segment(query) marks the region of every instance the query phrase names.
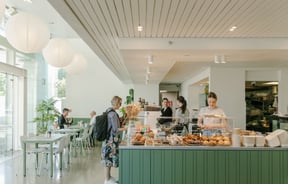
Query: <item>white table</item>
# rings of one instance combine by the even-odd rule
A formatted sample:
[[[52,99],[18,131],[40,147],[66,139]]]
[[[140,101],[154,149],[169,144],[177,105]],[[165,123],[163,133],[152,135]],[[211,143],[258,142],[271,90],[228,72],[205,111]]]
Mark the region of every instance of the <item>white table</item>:
[[[79,134],[77,133],[81,132],[82,129],[81,128],[77,128],[69,129],[71,128],[68,128],[64,129],[58,129],[52,132],[56,133],[60,133],[74,135]]]
[[[52,134],[51,137],[49,137],[45,135],[39,136],[27,137],[23,138],[22,142],[23,144],[23,175],[26,176],[26,145],[29,144],[35,144],[36,147],[38,147],[38,144],[49,144],[50,156],[50,176],[53,177],[53,143],[55,143],[66,136],[68,135],[64,134]],[[62,153],[60,153],[60,169],[62,169]],[[36,161],[38,162],[38,155]]]

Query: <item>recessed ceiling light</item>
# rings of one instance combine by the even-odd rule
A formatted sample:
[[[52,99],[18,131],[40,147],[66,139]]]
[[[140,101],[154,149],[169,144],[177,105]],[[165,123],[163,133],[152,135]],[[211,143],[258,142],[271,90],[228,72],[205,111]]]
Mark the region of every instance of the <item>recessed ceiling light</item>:
[[[143,31],[143,26],[139,25],[137,28],[137,29],[139,32]]]
[[[215,55],[214,58],[214,63],[219,64],[225,64],[226,63],[226,59],[225,55]]]
[[[149,66],[146,68],[146,73],[149,74],[151,73]]]
[[[237,29],[237,26],[233,26],[228,30],[232,32],[236,29]]]
[[[25,2],[32,3],[32,0],[22,0]]]
[[[150,55],[148,57],[148,64],[153,64],[153,57],[154,56]]]

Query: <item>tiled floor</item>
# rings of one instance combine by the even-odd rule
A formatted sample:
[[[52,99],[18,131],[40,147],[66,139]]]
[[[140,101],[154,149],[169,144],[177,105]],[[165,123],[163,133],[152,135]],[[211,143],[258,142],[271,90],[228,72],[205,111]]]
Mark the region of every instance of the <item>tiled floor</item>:
[[[29,161],[29,167],[27,170],[27,176],[23,177],[22,154],[15,155],[14,158],[0,163],[0,184],[63,184],[104,184],[104,169],[100,162],[100,147],[98,146],[86,151],[86,156],[78,155],[78,157],[72,157],[70,165],[66,168],[64,168],[61,172],[57,166],[55,166],[54,171],[54,176],[51,178],[47,170],[45,164],[42,168],[40,177],[36,175],[35,172],[32,155]],[[118,179],[118,168],[112,168],[112,176]]]

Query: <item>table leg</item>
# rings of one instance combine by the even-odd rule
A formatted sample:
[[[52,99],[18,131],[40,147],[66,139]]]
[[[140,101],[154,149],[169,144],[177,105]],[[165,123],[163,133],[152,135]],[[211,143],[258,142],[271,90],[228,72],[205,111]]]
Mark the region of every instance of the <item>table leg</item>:
[[[72,147],[73,151],[72,151],[74,156],[76,157],[77,155],[77,150],[76,149],[77,145],[76,138],[76,134],[74,134],[73,138]]]
[[[63,152],[58,153],[61,155],[59,155],[60,157],[60,166],[59,164],[60,170],[62,170],[62,166],[63,156]]]
[[[53,143],[50,143],[50,176],[53,177]]]
[[[39,166],[39,157],[37,152],[36,154],[36,166],[37,170]],[[39,148],[38,143],[36,143],[35,146],[35,148]]]
[[[68,156],[67,154],[68,161],[67,159],[67,164],[70,164],[70,157],[71,145],[71,141],[68,145],[67,150],[68,148],[68,154],[67,152]],[[66,150],[65,149],[65,151],[66,151]]]
[[[25,178],[26,175],[26,143],[23,143],[23,174]]]

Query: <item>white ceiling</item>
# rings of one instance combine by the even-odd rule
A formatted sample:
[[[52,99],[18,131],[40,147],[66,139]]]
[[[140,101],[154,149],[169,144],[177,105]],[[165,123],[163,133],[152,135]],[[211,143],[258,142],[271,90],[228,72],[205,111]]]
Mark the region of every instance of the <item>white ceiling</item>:
[[[154,63],[149,66],[151,71],[149,82],[154,84],[165,83],[179,83],[196,75],[204,69],[210,66],[217,66],[213,62],[215,55],[226,55],[227,64],[221,64],[221,67],[288,67],[288,1],[282,0],[168,0],[83,0],[33,0],[33,4],[24,3],[20,0],[6,0],[17,8],[30,11],[44,17],[51,27],[53,35],[64,37],[77,37],[77,33],[115,74],[121,81],[145,84],[148,56],[153,55]],[[136,31],[138,24],[143,26],[143,32]],[[233,26],[238,26],[232,33],[228,30]],[[68,25],[62,19],[59,14],[67,21]],[[49,3],[57,10],[52,9]],[[75,31],[71,31],[70,25]]]

